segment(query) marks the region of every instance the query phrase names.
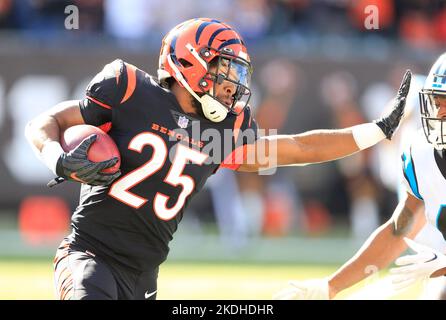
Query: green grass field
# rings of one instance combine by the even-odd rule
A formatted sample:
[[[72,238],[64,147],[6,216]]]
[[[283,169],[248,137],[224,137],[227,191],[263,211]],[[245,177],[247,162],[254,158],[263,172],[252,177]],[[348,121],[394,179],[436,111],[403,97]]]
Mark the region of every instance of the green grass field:
[[[194,300],[207,299],[215,300],[236,299],[271,299],[272,295],[284,286],[291,279],[301,279],[324,276],[335,270],[336,266],[302,265],[279,265],[273,264],[259,265],[255,264],[187,263],[169,262],[162,265],[159,276],[158,289],[158,300],[170,299],[175,300],[190,299]],[[55,299],[52,274],[52,262],[50,258],[37,260],[27,259],[20,260],[16,259],[0,260],[0,300],[44,300]],[[391,299],[416,299],[420,288],[415,288],[401,295],[396,296]],[[339,300],[345,298],[351,294],[365,288],[364,284],[360,284],[338,296]]]

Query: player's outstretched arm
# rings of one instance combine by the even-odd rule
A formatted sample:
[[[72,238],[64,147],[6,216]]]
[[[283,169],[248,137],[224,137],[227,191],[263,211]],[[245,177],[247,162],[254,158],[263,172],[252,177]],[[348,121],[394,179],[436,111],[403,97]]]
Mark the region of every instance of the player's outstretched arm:
[[[45,165],[57,175],[69,180],[73,180],[94,185],[107,185],[120,175],[119,171],[113,174],[107,174],[99,172],[105,168],[113,166],[118,160],[117,158],[98,163],[94,163],[88,160],[87,154],[89,146],[94,142],[95,137],[91,136],[80,143],[76,148],[66,154],[60,144],[59,133],[72,126],[85,123],[81,114],[78,100],[63,101],[51,109],[35,118],[28,123],[25,129],[25,136],[35,152]]]
[[[364,243],[355,255],[329,277],[322,279],[314,279],[302,281],[294,281],[290,283],[290,287],[284,289],[275,296],[279,299],[311,299],[315,298],[324,299],[334,298],[339,292],[350,287],[371,275],[370,270],[379,270],[386,267],[404,251],[408,247],[403,237],[413,238],[420,230],[425,223],[422,201],[407,193],[407,197],[399,203],[392,216],[387,222],[375,230]]]
[[[370,123],[361,124],[349,128],[333,130],[315,130],[295,135],[286,135],[268,136],[260,138],[255,144],[247,147],[247,155],[243,164],[239,167],[239,171],[254,171],[278,166],[295,165],[324,162],[341,158],[352,154],[372,146],[386,138],[390,140],[398,126],[404,113],[406,98],[409,91],[411,78],[411,73],[408,69],[405,74],[397,94],[393,102],[393,106],[387,114],[381,118]]]
[[[328,279],[330,291],[332,297],[341,291],[352,286],[370,275],[369,269],[381,270],[385,268],[399,256],[403,251],[407,249],[407,245],[404,240],[405,237],[414,238],[424,225],[426,221],[423,210],[424,206],[423,202],[407,192],[405,199],[401,200],[390,219],[376,230],[371,235],[364,243],[355,255],[333,274]]]

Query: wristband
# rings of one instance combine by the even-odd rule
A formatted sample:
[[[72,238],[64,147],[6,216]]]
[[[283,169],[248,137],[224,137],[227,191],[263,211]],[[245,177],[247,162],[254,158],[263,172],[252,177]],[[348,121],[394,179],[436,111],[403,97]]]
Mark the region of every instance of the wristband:
[[[57,162],[60,157],[64,152],[59,142],[55,141],[50,141],[46,143],[45,143],[40,153],[40,158],[43,163],[56,175],[57,175],[56,170]]]
[[[366,123],[364,124],[356,125],[351,128],[353,137],[359,149],[362,150],[372,146],[384,139],[386,137],[382,130],[381,130],[377,124],[373,123]]]

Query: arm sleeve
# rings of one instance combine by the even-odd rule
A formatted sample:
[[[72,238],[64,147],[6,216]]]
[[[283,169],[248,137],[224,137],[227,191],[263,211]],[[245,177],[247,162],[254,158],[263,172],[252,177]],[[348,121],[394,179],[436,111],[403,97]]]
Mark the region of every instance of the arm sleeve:
[[[232,151],[224,160],[220,165],[219,168],[225,168],[233,170],[237,170],[246,158],[247,154],[247,146],[256,142],[259,137],[258,126],[254,118],[253,120],[251,111],[248,106],[236,119],[234,125],[234,147]]]
[[[112,116],[113,110],[120,102],[120,100],[124,93],[122,89],[126,87],[125,83],[127,82],[125,71],[126,65],[122,60],[118,59],[106,65],[90,82],[86,89],[86,97],[80,101],[80,109],[85,123],[96,126],[100,126],[112,121]]]
[[[411,148],[407,151],[403,152],[402,157],[401,155],[402,163],[403,183],[407,191],[418,199],[423,200],[423,198],[420,193],[415,169],[415,165],[411,153]]]

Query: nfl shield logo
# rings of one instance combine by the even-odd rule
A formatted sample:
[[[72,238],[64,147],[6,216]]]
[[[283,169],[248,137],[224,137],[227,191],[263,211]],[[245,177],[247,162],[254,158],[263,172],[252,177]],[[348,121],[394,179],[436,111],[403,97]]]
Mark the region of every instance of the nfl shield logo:
[[[188,125],[189,119],[187,117],[183,116],[179,116],[178,120],[178,124],[180,128],[186,128]]]

